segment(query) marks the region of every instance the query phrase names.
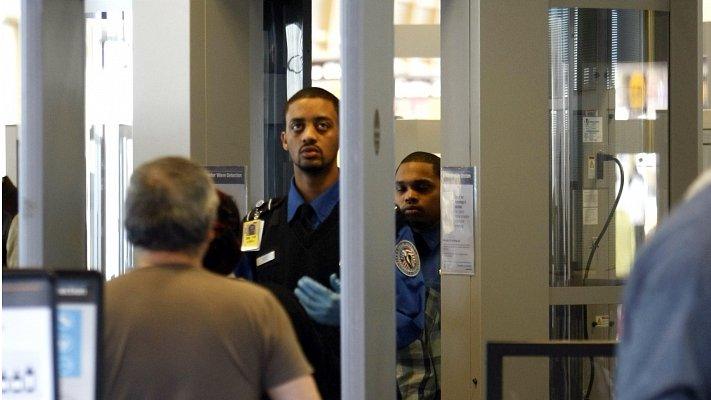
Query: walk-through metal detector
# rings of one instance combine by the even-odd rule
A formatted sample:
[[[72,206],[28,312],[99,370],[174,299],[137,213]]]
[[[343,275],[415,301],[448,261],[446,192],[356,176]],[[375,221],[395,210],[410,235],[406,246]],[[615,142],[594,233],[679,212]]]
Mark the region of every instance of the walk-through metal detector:
[[[557,339],[616,339],[617,305],[636,248],[682,197],[699,168],[701,60],[700,1],[534,0],[523,3],[513,0],[459,0],[442,2],[442,116],[443,162],[445,166],[476,166],[479,172],[475,276],[443,275],[442,281],[443,398],[480,399],[486,394],[485,347],[489,341],[534,341]],[[614,373],[614,360],[557,358],[549,360],[524,359],[504,364],[503,397],[560,399],[611,398],[609,379]]]

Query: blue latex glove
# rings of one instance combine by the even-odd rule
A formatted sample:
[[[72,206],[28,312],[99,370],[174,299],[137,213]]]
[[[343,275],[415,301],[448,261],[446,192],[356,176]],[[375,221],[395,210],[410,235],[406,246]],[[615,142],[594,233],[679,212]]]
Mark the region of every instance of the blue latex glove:
[[[306,276],[300,279],[294,292],[301,304],[312,319],[321,324],[333,326],[340,326],[340,281],[336,274],[330,275],[330,283],[333,290],[322,285],[311,278]]]

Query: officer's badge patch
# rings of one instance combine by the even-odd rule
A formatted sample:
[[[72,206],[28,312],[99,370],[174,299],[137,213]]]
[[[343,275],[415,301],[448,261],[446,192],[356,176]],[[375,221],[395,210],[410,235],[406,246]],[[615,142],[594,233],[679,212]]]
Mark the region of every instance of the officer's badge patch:
[[[401,240],[395,247],[395,263],[398,269],[406,276],[413,277],[417,275],[420,271],[420,259],[419,254],[415,246],[412,242],[405,240]]]

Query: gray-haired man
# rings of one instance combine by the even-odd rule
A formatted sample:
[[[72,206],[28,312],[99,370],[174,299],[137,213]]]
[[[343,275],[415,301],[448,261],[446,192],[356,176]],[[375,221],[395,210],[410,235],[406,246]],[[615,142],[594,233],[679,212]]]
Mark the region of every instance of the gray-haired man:
[[[301,351],[288,318],[276,299],[267,291],[249,283],[221,277],[202,269],[201,262],[210,241],[218,200],[214,186],[203,169],[186,159],[168,156],[143,165],[133,173],[127,199],[127,217],[125,222],[129,241],[136,247],[136,269],[108,283],[105,290],[104,373],[104,398],[225,398],[258,399],[266,392],[272,399],[319,399],[310,368]]]

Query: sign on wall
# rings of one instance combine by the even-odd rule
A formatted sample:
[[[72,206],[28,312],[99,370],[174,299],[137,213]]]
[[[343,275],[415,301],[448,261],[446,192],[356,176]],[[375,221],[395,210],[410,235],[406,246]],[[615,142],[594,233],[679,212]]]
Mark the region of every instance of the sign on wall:
[[[441,274],[458,274],[475,275],[475,241],[476,191],[476,167],[443,167],[441,173]]]
[[[248,210],[248,192],[246,180],[246,166],[206,166],[205,168],[213,180],[217,188],[227,194],[233,197],[238,207],[240,213],[240,217],[243,218]]]

